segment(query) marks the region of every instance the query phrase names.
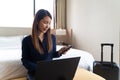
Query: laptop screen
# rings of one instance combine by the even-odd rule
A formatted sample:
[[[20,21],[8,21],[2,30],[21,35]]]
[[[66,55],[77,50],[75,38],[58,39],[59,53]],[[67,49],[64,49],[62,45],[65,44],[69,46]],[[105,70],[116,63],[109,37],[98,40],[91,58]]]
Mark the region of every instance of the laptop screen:
[[[77,67],[80,59],[80,57],[71,57],[73,58],[68,58],[55,60],[47,61],[39,61],[37,64],[36,72],[35,77],[36,79],[34,80],[73,80]]]

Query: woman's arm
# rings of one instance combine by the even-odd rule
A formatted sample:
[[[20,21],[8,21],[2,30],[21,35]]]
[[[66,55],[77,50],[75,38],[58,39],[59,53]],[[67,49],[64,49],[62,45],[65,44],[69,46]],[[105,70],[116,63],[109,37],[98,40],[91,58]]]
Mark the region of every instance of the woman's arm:
[[[56,36],[54,35],[52,35],[53,48],[52,51],[53,49],[53,58],[62,56],[57,52],[59,51],[56,51],[56,45],[57,47],[56,42]]]
[[[30,60],[30,46],[29,48],[30,45],[29,44],[31,40],[30,39],[29,41],[30,37],[27,37],[23,39],[22,42],[22,56],[21,60],[26,69],[30,71],[35,71],[36,65],[36,64],[31,61]]]

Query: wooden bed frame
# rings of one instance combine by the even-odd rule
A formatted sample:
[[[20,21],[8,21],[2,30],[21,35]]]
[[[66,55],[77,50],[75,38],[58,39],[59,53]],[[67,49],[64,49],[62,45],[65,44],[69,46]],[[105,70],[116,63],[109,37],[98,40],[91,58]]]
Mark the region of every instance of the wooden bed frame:
[[[93,73],[81,68],[78,68],[76,72],[73,80],[105,80],[105,79],[96,74]],[[22,77],[24,78],[10,79],[13,80],[26,80],[26,77]]]

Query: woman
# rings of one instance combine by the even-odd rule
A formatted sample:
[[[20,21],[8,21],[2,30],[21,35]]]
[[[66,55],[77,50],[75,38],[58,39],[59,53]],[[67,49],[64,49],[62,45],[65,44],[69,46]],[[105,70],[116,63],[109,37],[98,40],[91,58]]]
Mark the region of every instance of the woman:
[[[28,71],[27,78],[29,80],[35,80],[35,79],[34,75],[35,77],[36,63],[39,61],[44,61],[42,60],[46,61],[51,60],[55,57],[59,57],[63,54],[67,52],[66,51],[67,47],[64,47],[62,48],[58,51],[56,51],[56,37],[53,35],[49,33],[51,33],[50,26],[52,18],[50,13],[46,10],[42,9],[38,11],[35,16],[33,23],[32,30],[32,34],[25,37],[22,42],[22,58],[21,60],[23,64]]]

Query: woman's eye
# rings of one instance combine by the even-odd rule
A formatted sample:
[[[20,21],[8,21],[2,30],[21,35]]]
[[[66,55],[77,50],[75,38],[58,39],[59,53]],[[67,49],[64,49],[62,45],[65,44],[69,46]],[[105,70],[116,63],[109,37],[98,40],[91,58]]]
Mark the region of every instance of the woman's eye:
[[[42,22],[45,24],[48,24],[48,22],[46,21]]]

